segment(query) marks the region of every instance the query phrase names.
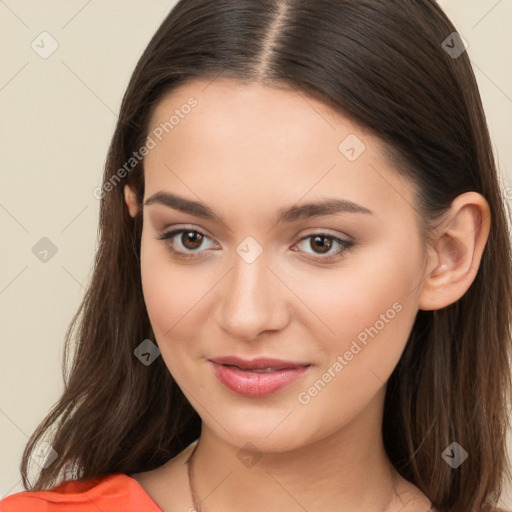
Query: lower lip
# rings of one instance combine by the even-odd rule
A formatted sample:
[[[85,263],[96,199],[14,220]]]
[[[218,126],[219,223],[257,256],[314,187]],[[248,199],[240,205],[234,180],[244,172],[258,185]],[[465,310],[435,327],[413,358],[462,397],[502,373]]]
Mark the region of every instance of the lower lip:
[[[219,381],[232,391],[238,394],[249,397],[261,397],[269,395],[281,389],[299,378],[309,370],[309,366],[291,368],[261,373],[241,370],[232,366],[227,366],[209,361],[212,363],[214,372]]]

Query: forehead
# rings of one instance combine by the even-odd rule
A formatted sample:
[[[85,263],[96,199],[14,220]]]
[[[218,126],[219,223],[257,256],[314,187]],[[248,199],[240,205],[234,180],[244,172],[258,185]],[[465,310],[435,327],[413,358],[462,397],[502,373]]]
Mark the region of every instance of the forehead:
[[[195,80],[182,85],[164,96],[153,113],[148,133],[155,145],[145,158],[146,197],[160,190],[175,191],[192,199],[213,197],[216,205],[230,204],[234,206],[268,208],[273,204],[283,205],[321,197],[341,197],[367,206],[376,211],[388,208],[392,202],[401,215],[410,213],[415,204],[412,185],[399,175],[385,156],[383,144],[375,137],[320,101],[294,89],[272,87],[257,83],[244,83],[234,80],[220,79],[211,81]]]

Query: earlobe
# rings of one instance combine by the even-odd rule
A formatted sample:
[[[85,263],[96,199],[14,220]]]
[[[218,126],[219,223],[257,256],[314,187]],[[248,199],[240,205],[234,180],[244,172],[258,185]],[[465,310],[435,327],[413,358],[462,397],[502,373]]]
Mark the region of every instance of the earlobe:
[[[429,264],[430,271],[425,275],[421,289],[418,306],[422,310],[434,310],[443,308],[455,302],[465,294],[475,279],[490,230],[490,211],[488,203],[482,195],[475,192],[467,192],[459,196],[453,201],[446,221],[440,229],[430,255]]]
[[[129,214],[134,218],[137,214],[139,209],[137,201],[136,192],[127,185],[124,185],[124,194],[125,202],[128,208]]]

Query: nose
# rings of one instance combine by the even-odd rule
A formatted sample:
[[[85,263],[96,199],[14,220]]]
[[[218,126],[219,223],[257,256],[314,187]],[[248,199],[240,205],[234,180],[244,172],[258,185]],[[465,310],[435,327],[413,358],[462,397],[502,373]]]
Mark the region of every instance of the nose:
[[[219,308],[219,326],[234,339],[245,341],[250,341],[260,337],[264,331],[277,331],[283,329],[289,321],[289,306],[288,301],[292,294],[283,282],[286,279],[276,277],[277,272],[269,267],[269,262],[264,251],[255,261],[249,263],[235,253],[234,266],[224,280],[224,287],[222,291],[222,298]]]

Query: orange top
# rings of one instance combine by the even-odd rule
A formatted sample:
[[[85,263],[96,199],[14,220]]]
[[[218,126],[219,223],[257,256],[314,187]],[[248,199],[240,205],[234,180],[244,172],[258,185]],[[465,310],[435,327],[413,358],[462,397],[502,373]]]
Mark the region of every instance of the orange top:
[[[5,497],[0,503],[0,512],[163,512],[135,479],[125,473],[115,473],[109,475],[96,477],[84,480],[67,480],[49,490],[35,491],[22,491]]]

